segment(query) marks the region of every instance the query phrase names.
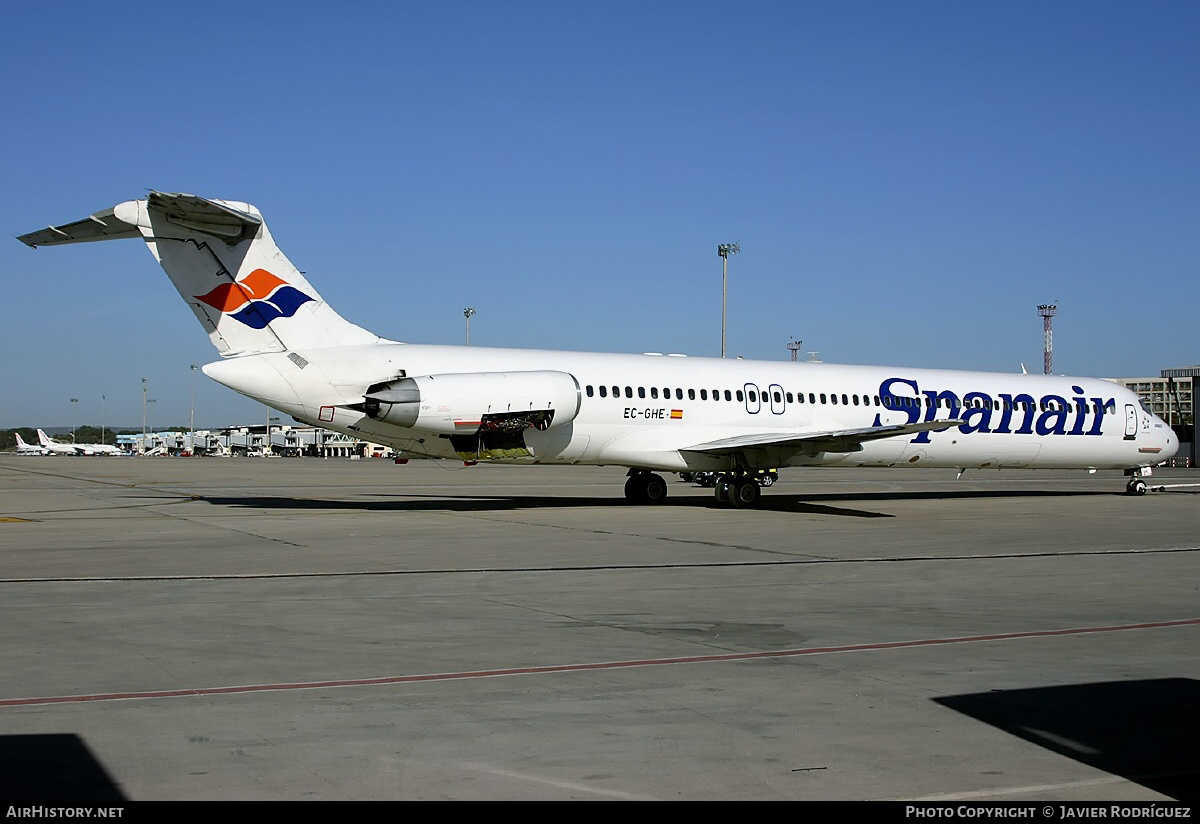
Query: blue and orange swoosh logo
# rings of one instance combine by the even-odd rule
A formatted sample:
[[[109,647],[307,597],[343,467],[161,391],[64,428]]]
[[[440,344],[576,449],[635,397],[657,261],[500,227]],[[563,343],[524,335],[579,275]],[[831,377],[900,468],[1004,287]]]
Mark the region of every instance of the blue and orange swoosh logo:
[[[254,329],[262,329],[278,317],[292,317],[301,305],[314,299],[264,269],[256,269],[241,280],[230,283],[223,283],[204,295],[195,297],[202,302]]]

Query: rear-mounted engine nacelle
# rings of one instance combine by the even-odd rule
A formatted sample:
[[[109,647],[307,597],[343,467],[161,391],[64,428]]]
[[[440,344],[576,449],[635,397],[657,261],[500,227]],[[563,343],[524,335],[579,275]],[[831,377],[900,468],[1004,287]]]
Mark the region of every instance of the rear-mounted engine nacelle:
[[[446,435],[472,434],[481,430],[487,431],[536,429],[543,430],[568,423],[576,418],[581,402],[579,383],[571,374],[555,371],[455,373],[403,378],[370,386],[364,396],[363,410],[370,418],[396,425]]]

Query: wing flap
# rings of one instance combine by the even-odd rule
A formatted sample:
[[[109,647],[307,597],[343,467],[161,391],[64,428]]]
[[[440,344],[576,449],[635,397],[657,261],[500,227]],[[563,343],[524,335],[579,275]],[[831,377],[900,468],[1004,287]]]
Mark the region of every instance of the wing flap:
[[[914,423],[807,433],[800,435],[793,433],[758,433],[731,437],[708,442],[686,448],[680,451],[713,454],[730,454],[746,448],[768,447],[826,452],[857,452],[863,443],[879,439],[895,437],[960,425],[965,421],[954,419]]]

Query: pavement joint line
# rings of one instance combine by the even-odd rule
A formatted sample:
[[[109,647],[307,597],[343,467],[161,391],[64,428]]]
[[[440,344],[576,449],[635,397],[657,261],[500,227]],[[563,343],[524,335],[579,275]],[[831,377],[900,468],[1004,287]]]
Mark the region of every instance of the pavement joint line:
[[[585,572],[645,570],[666,570],[779,566],[830,565],[901,563],[960,562],[1041,558],[1050,559],[1080,557],[1145,555],[1200,552],[1200,547],[1162,547],[1109,550],[1093,550],[934,556],[930,555],[839,559],[835,558],[807,557],[772,560],[554,566],[501,567],[315,571],[308,572],[122,576],[67,576],[24,578],[0,578],[0,584],[141,582],[170,581],[262,580],[377,576],[485,574],[547,572]],[[251,537],[297,546],[301,545],[252,533],[230,530]],[[738,550],[745,548],[733,545],[712,544],[717,548]]]
[[[0,699],[0,708],[11,707],[153,699],[357,687],[386,686],[400,684],[578,672],[674,665],[715,663],[878,651],[935,646],[1141,630],[1175,628],[1200,625],[1199,618],[1117,625],[1024,631],[966,636],[766,651],[567,664],[334,680],[108,693]]]

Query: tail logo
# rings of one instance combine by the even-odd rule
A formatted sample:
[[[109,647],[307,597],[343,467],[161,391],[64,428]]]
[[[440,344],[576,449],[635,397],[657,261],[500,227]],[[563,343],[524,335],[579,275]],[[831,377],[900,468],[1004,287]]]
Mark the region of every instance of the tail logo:
[[[194,297],[198,300],[254,329],[262,329],[277,318],[293,316],[301,305],[314,299],[275,275],[262,268],[253,271],[242,280],[231,283],[223,283],[204,295]]]

